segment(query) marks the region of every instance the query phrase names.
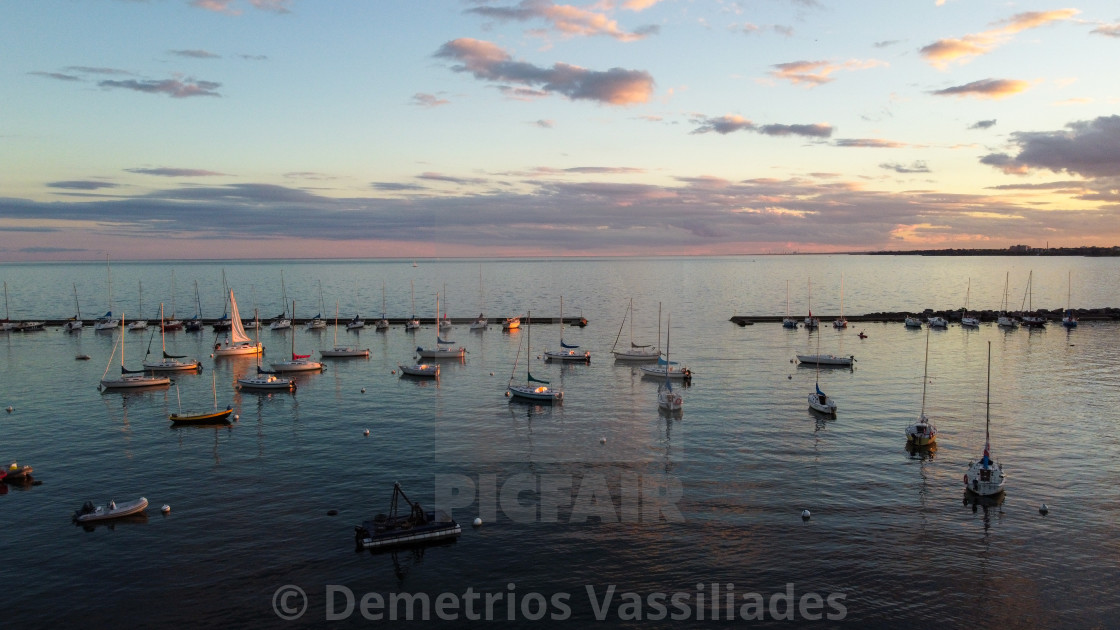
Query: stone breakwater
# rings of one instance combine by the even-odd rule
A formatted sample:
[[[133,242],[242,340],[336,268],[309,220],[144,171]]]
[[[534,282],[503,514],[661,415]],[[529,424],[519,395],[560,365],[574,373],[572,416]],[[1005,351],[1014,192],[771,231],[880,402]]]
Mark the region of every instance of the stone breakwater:
[[[963,309],[945,310],[926,309],[920,312],[880,312],[857,315],[845,315],[845,319],[849,322],[903,322],[907,316],[918,316],[925,320],[933,316],[942,316],[951,323],[959,323],[964,312]],[[1074,314],[1081,322],[1098,321],[1111,321],[1120,320],[1120,308],[1073,309]],[[735,315],[729,320],[741,326],[758,323],[781,322],[785,316],[753,316]],[[1052,323],[1059,324],[1066,313],[1064,309],[1047,310],[1043,309],[1036,312]],[[981,311],[970,311],[970,315],[980,318],[981,322],[995,322],[1000,313],[991,309]],[[822,326],[828,325],[839,315],[816,314]],[[803,315],[792,316],[799,324],[805,319]]]

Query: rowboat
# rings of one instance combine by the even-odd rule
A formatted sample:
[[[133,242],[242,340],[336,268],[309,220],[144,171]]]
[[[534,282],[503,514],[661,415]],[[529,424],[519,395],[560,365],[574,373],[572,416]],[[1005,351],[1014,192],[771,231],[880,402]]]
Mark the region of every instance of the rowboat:
[[[120,518],[142,512],[148,507],[148,500],[142,496],[139,499],[119,504],[111,500],[104,506],[95,506],[92,502],[88,501],[78,510],[73,514],[73,522],[82,523]]]

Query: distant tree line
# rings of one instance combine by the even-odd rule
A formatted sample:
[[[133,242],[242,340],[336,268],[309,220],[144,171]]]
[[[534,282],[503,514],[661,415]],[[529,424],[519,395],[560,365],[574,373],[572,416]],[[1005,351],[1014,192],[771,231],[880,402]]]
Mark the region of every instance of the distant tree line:
[[[913,255],[936,256],[1066,256],[1109,257],[1120,256],[1120,246],[1106,247],[1074,247],[1036,248],[1023,245],[1015,245],[1005,249],[959,249],[955,248],[931,250],[883,251],[861,252],[865,254],[878,255]]]

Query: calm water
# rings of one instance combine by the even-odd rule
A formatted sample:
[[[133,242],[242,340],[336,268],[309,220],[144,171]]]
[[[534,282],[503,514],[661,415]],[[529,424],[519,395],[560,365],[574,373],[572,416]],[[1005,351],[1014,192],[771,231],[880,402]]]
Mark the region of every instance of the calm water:
[[[282,311],[280,273],[301,318],[316,314],[321,280],[325,315],[361,313],[370,322],[381,312],[382,284],[389,317],[411,315],[410,279],[419,316],[431,317],[437,290],[452,317],[533,313],[537,324],[518,332],[453,330],[449,336],[469,349],[465,363],[445,363],[439,383],[402,379],[391,372],[435,339],[435,330],[338,333],[339,342],[372,349],[370,360],[334,360],[322,374],[302,376],[297,394],[241,394],[231,387],[237,376],[255,369],[252,359],[214,360],[208,356],[214,334],[169,333],[168,350],[204,359],[202,374],[176,376],[177,388],[128,394],[97,392],[115,343],[115,334],[46,332],[0,336],[0,407],[0,460],[32,464],[42,485],[9,488],[1,498],[0,574],[5,626],[23,628],[107,625],[237,627],[312,625],[369,625],[357,605],[364,596],[407,594],[443,600],[452,626],[466,625],[469,593],[482,594],[473,611],[515,625],[585,626],[597,618],[587,588],[600,598],[615,585],[604,617],[610,626],[638,627],[666,608],[688,626],[725,626],[729,589],[737,619],[748,592],[762,596],[767,623],[784,616],[790,587],[797,621],[842,608],[845,624],[865,626],[972,627],[979,620],[1010,627],[1116,626],[1120,447],[1114,411],[1120,404],[1116,322],[1085,322],[1073,332],[951,328],[930,334],[926,411],[942,433],[934,457],[911,457],[902,431],[921,411],[925,333],[894,324],[858,324],[846,331],[786,331],[778,324],[732,325],[731,315],[784,315],[787,279],[791,312],[802,318],[809,306],[826,321],[839,311],[842,273],[845,314],[963,306],[968,279],[972,308],[999,308],[1007,275],[1013,308],[1028,298],[1038,308],[1076,307],[1117,306],[1120,264],[1116,259],[803,256],[711,259],[443,261],[112,263],[113,310],[134,316],[141,281],[147,318],[174,300],[180,317],[194,314],[196,279],[204,317],[220,315],[223,270],[244,314],[258,307],[265,318]],[[73,286],[87,321],[109,308],[106,265],[102,263],[3,266],[12,319],[65,318],[74,312]],[[390,553],[354,552],[351,526],[387,508],[394,480],[426,507],[449,496],[465,531],[454,544]],[[680,418],[657,413],[656,382],[609,358],[630,297],[634,297],[634,340],[652,343],[658,336],[658,308],[672,318],[671,353],[696,373]],[[1009,474],[1003,503],[973,506],[964,500],[960,478],[983,446],[987,342],[991,343],[993,453]],[[140,497],[151,500],[147,519],[84,531],[69,521],[81,502]],[[815,352],[855,354],[855,370],[822,370],[819,383],[840,405],[836,419],[820,419],[806,409],[817,371],[790,363],[796,352]],[[550,409],[511,403],[503,395],[509,378],[524,379],[527,358],[533,374],[565,389],[565,404]],[[179,407],[211,406],[214,377],[220,405],[232,404],[240,419],[229,428],[168,428],[167,415]],[[565,315],[584,314],[590,326],[563,328],[563,338],[592,351],[591,365],[548,365],[536,357],[559,343],[561,328],[537,319],[558,316],[562,295]],[[286,584],[303,588],[309,604],[297,622],[281,620],[273,604],[298,608],[298,598],[273,597]],[[305,353],[334,346],[334,329],[314,333],[294,331],[295,350]],[[264,329],[267,361],[290,353],[293,335]],[[150,335],[127,333],[126,363],[138,367]],[[719,584],[720,620],[712,622],[712,583]],[[356,604],[346,616],[346,588]],[[467,525],[481,512],[482,528]]]

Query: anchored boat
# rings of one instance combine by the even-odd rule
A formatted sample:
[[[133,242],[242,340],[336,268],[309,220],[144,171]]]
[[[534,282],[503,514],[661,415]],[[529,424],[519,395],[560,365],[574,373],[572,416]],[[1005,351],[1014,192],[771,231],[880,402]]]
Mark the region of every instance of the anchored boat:
[[[401,488],[399,483],[395,483],[388,514],[379,514],[355,527],[355,543],[358,548],[380,549],[395,546],[430,542],[438,540],[458,537],[461,533],[461,526],[446,513],[441,510],[425,511],[419,504],[409,500]],[[402,499],[408,507],[407,514],[399,514],[399,503]]]

